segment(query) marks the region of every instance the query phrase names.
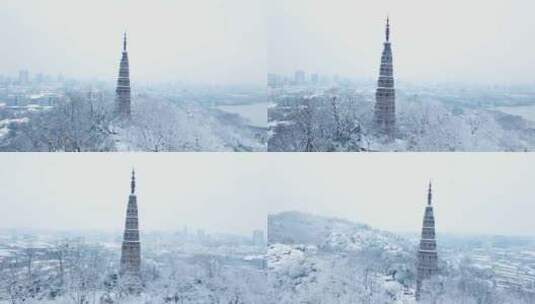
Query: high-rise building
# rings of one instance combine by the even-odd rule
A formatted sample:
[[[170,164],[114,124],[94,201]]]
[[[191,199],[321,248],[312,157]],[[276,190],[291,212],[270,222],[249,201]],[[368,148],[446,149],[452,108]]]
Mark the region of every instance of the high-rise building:
[[[117,82],[116,95],[116,116],[123,119],[130,119],[131,115],[131,91],[129,73],[129,64],[127,48],[127,37],[125,32],[124,36],[122,58],[121,58],[119,74]]]
[[[374,119],[376,127],[380,134],[386,135],[389,138],[393,138],[395,132],[396,126],[395,92],[394,85],[392,52],[390,38],[390,25],[389,18],[387,18],[386,31],[386,40],[384,44],[384,48],[381,59],[380,71],[376,93],[375,115]]]
[[[295,70],[294,78],[295,84],[300,85],[304,84],[306,79],[305,72],[302,70],[297,70],[296,72]]]
[[[422,230],[417,262],[417,275],[416,300],[420,299],[423,281],[438,273],[438,261],[435,228],[435,222],[432,201],[432,186],[430,182],[428,192],[428,202],[425,211]]]
[[[36,73],[34,80],[35,78],[35,83],[40,84],[44,82],[46,77],[45,76],[43,73],[38,73],[37,75]]]
[[[29,84],[30,80],[29,71],[27,70],[20,70],[19,73],[19,84],[24,85]]]
[[[132,173],[131,184],[131,192],[129,196],[126,215],[125,228],[123,238],[119,273],[122,281],[126,286],[129,289],[133,291],[141,289],[141,255],[139,229],[137,199],[135,192],[135,173],[133,169]]]
[[[267,78],[268,86],[272,88],[274,88],[282,86],[283,82],[283,80],[281,76],[277,74],[272,73],[268,73]]]

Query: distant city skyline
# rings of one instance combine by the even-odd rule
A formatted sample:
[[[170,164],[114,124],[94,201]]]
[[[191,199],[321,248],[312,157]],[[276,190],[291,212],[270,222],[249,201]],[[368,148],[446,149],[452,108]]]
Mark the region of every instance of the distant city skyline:
[[[530,54],[535,53],[535,44],[530,41],[531,29],[535,27],[535,21],[531,16],[535,4],[528,0],[490,1],[477,0],[468,2],[460,0],[433,2],[421,0],[396,1],[392,0],[365,1],[336,0],[327,2],[319,0],[299,0],[293,1],[275,0],[268,3],[268,72],[288,74],[295,70],[303,70],[323,74],[334,74],[365,79],[374,79],[378,73],[380,60],[378,56],[383,46],[385,18],[390,15],[392,26],[391,38],[393,45],[396,79],[413,82],[462,82],[480,84],[534,84],[530,73],[535,67],[535,60]]]
[[[7,215],[0,224],[0,228],[21,228],[118,230],[122,229],[130,169],[135,166],[138,185],[137,192],[143,231],[176,230],[188,226],[214,232],[250,235],[253,230],[265,230],[267,214],[293,210],[325,216],[338,217],[396,233],[415,232],[419,230],[426,201],[428,181],[432,179],[437,234],[486,234],[530,236],[535,231],[532,183],[535,173],[529,166],[535,159],[531,154],[365,154],[315,155],[291,154],[160,154],[153,156],[146,154],[118,154],[42,154],[37,162],[32,154],[6,154],[0,160],[3,169],[0,175],[0,213]]]
[[[76,3],[66,0],[53,0],[45,3],[37,0],[5,0],[0,5],[0,26],[11,29],[2,43],[6,46],[0,50],[0,74],[16,75],[20,69],[51,75],[61,74],[78,79],[114,80],[114,67],[119,62],[120,38],[124,30],[131,36],[132,81],[147,82],[173,81],[195,84],[265,84],[267,73],[293,74],[296,69],[323,75],[337,75],[354,79],[375,79],[379,68],[378,54],[382,47],[384,21],[387,15],[391,16],[397,80],[411,82],[431,82],[514,85],[535,83],[531,76],[535,63],[533,56],[535,45],[529,39],[535,20],[529,16],[535,5],[527,0],[514,0],[506,3],[477,0],[467,3],[461,0],[433,3],[422,0],[397,1],[381,0],[372,3],[346,0],[325,1],[239,0],[228,3],[221,0],[208,0],[194,3],[183,0],[170,2],[162,0],[154,1],[149,5],[144,1],[98,0],[88,3]]]
[[[145,1],[99,0],[88,2],[76,2],[65,0],[54,0],[45,2],[37,0],[5,0],[0,5],[0,26],[9,30],[9,35],[5,35],[0,53],[0,74],[14,74],[26,69],[54,75],[61,73],[76,78],[89,79],[93,78],[114,80],[122,46],[121,38],[124,31],[128,31],[132,81],[176,81],[205,84],[265,83],[265,42],[262,0],[239,0],[228,2],[221,0],[207,0],[198,2],[157,0],[149,4]]]

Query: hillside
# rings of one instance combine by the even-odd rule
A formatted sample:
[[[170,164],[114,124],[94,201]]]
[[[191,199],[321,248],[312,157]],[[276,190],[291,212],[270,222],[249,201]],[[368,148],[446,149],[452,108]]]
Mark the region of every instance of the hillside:
[[[317,303],[352,303],[357,302],[386,303],[411,303],[414,299],[412,290],[414,271],[415,244],[391,233],[374,229],[366,225],[336,218],[331,218],[296,212],[284,212],[268,216],[268,238],[269,244],[266,260],[270,282],[278,292],[280,303],[310,302]]]

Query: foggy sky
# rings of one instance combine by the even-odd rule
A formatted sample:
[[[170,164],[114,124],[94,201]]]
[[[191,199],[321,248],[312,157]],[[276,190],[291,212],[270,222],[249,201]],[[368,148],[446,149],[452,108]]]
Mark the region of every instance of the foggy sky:
[[[456,0],[440,1],[418,0],[379,0],[375,1],[353,0],[334,0],[330,1],[316,0],[271,0],[268,12],[268,68],[270,72],[291,73],[296,69],[331,74],[337,73],[348,77],[377,78],[381,53],[383,47],[386,15],[390,15],[392,25],[391,36],[394,59],[394,71],[397,79],[414,82],[429,81],[436,82],[466,82],[478,84],[534,84],[533,73],[535,69],[535,43],[533,39],[535,2],[528,0],[493,1],[481,0]]]
[[[477,153],[455,154],[426,153],[408,154],[242,154],[209,153],[149,154],[40,154],[2,153],[0,157],[0,228],[32,228],[122,230],[129,191],[130,171],[134,165],[137,173],[137,189],[141,228],[146,231],[180,229],[186,225],[211,231],[248,234],[254,229],[265,229],[267,214],[281,211],[296,210],[328,216],[336,216],[395,232],[414,232],[420,230],[425,206],[428,179],[432,179],[434,186],[434,201],[437,229],[441,233],[534,235],[535,191],[533,190],[535,154],[485,154]]]
[[[120,57],[122,32],[128,30],[132,81],[179,81],[207,84],[246,83],[265,84],[265,72],[292,73],[295,69],[360,78],[376,78],[384,39],[384,19],[388,13],[392,20],[392,37],[396,79],[417,82],[426,81],[507,84],[534,84],[532,73],[535,68],[535,44],[533,37],[535,3],[529,0],[492,1],[478,0],[467,1],[385,0],[370,1],[358,0],[269,0],[199,0],[157,0],[149,2],[140,0],[105,0],[83,1],[61,0],[3,0],[0,4],[0,27],[3,31],[0,53],[0,74],[14,75],[19,69],[84,78],[115,79]]]
[[[32,72],[42,72],[55,75],[59,73],[74,77],[109,79],[113,81],[117,75],[122,45],[122,32],[128,31],[132,81],[180,81],[205,84],[249,83],[264,84],[266,69],[265,20],[262,0],[201,0],[197,1],[183,0],[156,0],[152,1],[132,0],[94,0],[90,1],[66,0],[1,0],[0,5],[0,27],[3,33],[0,51],[0,74],[16,74],[19,69],[28,69]]]

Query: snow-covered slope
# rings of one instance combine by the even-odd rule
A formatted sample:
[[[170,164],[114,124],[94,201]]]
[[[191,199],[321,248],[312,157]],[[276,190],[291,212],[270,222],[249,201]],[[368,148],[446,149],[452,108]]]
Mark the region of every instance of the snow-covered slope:
[[[387,250],[393,252],[402,250],[411,244],[403,238],[391,233],[374,229],[367,225],[352,222],[344,219],[324,217],[292,211],[268,216],[268,239],[269,243],[313,245],[324,251],[359,251],[363,249],[377,248]]]
[[[121,151],[226,151],[263,151],[267,149],[264,139],[267,130],[248,126],[246,121],[236,114],[232,114],[202,106],[197,104],[184,102],[175,104],[167,100],[155,99],[145,99],[136,101],[132,122],[127,128],[114,128],[116,150]]]
[[[368,226],[337,218],[331,218],[295,212],[286,212],[268,216],[268,232],[269,244],[266,260],[270,282],[279,293],[278,303],[359,303],[363,302],[376,303],[411,303],[414,299],[410,279],[414,262],[415,244],[391,233],[373,229]]]

